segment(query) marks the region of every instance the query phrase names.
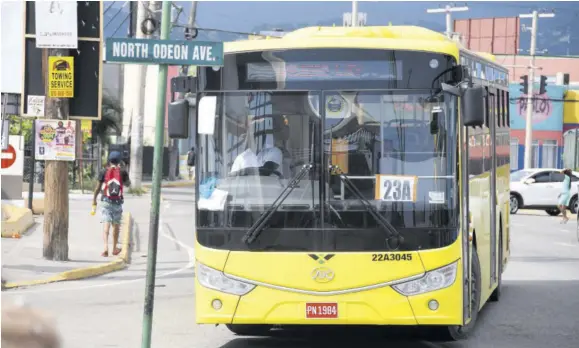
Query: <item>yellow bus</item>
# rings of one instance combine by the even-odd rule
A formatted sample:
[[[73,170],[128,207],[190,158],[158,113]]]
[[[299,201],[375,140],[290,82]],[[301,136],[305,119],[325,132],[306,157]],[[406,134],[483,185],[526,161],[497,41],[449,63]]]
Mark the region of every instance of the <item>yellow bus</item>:
[[[467,338],[484,303],[499,300],[502,274],[509,256],[509,151],[508,72],[490,56],[471,52],[439,33],[413,26],[379,27],[310,27],[288,33],[284,37],[226,43],[224,63],[222,67],[199,67],[197,72],[196,137],[196,321],[200,324],[223,324],[238,335],[267,335],[272,328],[299,325],[378,325],[435,326],[453,340]]]

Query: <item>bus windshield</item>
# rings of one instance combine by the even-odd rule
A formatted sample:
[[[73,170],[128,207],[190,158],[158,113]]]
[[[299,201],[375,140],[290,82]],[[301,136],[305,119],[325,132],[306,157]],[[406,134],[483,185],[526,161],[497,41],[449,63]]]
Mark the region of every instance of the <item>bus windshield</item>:
[[[282,229],[345,229],[378,228],[379,224],[361,201],[366,200],[396,228],[402,231],[406,228],[441,228],[456,227],[458,223],[458,201],[455,194],[456,180],[457,124],[456,98],[450,95],[440,95],[434,99],[430,90],[414,91],[387,90],[383,91],[266,91],[205,93],[199,100],[198,131],[199,135],[197,223],[199,228],[250,228],[279,197],[305,165],[313,166],[295,186],[267,221],[267,228]],[[355,186],[357,193],[349,189],[339,175],[343,175]],[[206,104],[211,112],[204,115]]]

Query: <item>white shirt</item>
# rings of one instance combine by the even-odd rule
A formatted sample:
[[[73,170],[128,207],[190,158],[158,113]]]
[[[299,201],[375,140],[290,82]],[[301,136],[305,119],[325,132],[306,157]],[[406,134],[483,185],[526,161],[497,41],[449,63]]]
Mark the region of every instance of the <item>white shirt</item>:
[[[279,166],[278,170],[283,176],[283,171],[282,164],[283,156],[282,151],[276,147],[264,148],[257,156],[256,156],[252,150],[248,149],[243,152],[239,155],[235,159],[230,172],[235,172],[247,168],[258,168],[263,166],[266,162],[270,161],[275,163]]]

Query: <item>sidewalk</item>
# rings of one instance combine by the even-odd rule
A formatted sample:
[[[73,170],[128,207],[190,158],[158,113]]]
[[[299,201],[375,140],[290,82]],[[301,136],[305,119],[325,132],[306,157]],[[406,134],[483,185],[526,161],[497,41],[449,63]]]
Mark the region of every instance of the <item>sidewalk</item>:
[[[42,257],[43,237],[43,216],[35,216],[35,225],[19,239],[2,239],[2,278],[6,282],[5,287],[10,288],[48,283],[58,281],[87,278],[123,269],[129,261],[131,229],[133,224],[131,215],[126,207],[118,245],[124,249],[117,257],[111,255],[107,258],[100,256],[103,250],[102,229],[99,212],[94,216],[90,216],[91,200],[76,200],[70,202],[68,243],[69,249],[69,261],[64,262],[46,260]],[[109,237],[109,253],[112,253],[112,228]]]

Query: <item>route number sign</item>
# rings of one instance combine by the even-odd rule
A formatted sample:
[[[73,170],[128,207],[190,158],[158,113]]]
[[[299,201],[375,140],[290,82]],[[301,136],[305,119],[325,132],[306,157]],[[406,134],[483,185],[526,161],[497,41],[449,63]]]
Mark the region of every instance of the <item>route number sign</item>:
[[[416,202],[416,193],[418,178],[414,176],[384,175],[377,175],[376,180],[376,199],[379,200],[389,202]]]

